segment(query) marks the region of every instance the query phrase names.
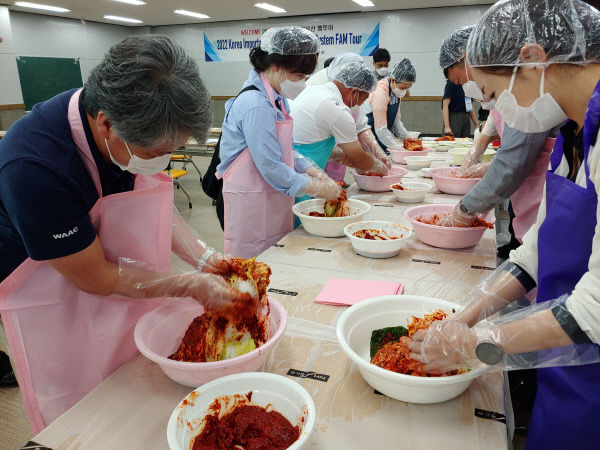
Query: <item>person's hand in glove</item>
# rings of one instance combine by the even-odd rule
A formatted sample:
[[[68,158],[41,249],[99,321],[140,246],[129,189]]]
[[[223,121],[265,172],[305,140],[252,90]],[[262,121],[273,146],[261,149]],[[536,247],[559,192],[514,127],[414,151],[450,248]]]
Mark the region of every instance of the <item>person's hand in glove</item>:
[[[491,163],[489,162],[483,162],[472,165],[465,169],[461,166],[457,171],[457,176],[464,178],[482,178],[486,174],[489,167]]]
[[[386,127],[382,127],[375,130],[375,133],[380,142],[387,147],[400,147],[401,145],[396,138],[392,132]]]
[[[374,135],[370,129],[367,130],[365,130],[358,135],[358,140],[364,150],[372,155],[383,163],[389,168],[393,167],[391,158],[387,155],[379,145]]]
[[[460,206],[463,204],[459,201],[453,209],[451,214],[439,220],[439,221],[436,225],[440,226],[449,227],[468,227],[472,225],[476,215],[470,213]]]
[[[343,151],[342,149],[337,146],[335,146],[330,156],[329,160],[341,165],[348,166],[346,167],[351,167],[353,166],[352,162],[346,155]]]
[[[477,346],[477,333],[466,324],[453,320],[433,321],[427,329],[418,330],[412,337],[413,341],[410,345],[412,358],[425,364],[428,371],[440,373],[479,364],[475,351]]]
[[[301,192],[307,195],[317,198],[321,198],[327,200],[336,200],[340,195],[343,189],[335,181],[328,177],[327,179],[323,180],[308,176],[308,183]]]
[[[191,297],[207,308],[229,318],[234,318],[240,316],[256,307],[257,299],[236,289],[221,276],[205,273],[176,274],[172,273],[157,273],[144,269],[145,264],[142,262],[121,258],[119,262],[119,268],[117,285],[114,293],[132,298]]]
[[[363,174],[374,173],[381,176],[385,176],[388,175],[389,171],[388,167],[381,161],[373,156],[373,163],[372,167],[365,171],[356,171],[360,174]]]

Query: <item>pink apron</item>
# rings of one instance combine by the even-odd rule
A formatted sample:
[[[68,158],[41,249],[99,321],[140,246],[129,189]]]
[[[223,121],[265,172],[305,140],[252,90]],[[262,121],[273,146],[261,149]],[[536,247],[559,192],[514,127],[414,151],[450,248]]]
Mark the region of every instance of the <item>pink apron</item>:
[[[226,253],[245,258],[255,257],[276,243],[288,233],[293,231],[294,221],[292,210],[294,198],[277,191],[266,182],[254,163],[248,148],[244,148],[223,174],[223,191],[225,224],[224,237],[224,248]],[[292,118],[280,104],[285,120],[276,122],[276,132],[283,151],[282,161],[293,169]],[[276,109],[272,89],[265,75],[261,73],[261,78],[272,106]]]
[[[542,199],[543,191],[550,158],[556,138],[547,138],[543,148],[539,153],[528,176],[510,198],[515,216],[513,220],[513,228],[515,233],[515,237],[522,243],[522,237],[536,221],[538,209]],[[498,134],[502,139],[504,127],[504,122],[499,113],[494,108],[491,112]]]
[[[330,160],[327,163],[325,167],[325,171],[329,177],[337,181],[343,181],[345,177],[346,171],[346,166],[342,165]]]
[[[141,315],[158,305],[162,299],[133,299],[124,297],[92,295],[79,290],[50,265],[42,261],[27,259],[0,284],[0,310],[24,403],[33,431],[37,433],[71,407],[103,380],[137,353],[133,336],[134,327]],[[100,197],[89,213],[103,248],[107,260],[117,263],[120,256],[146,262],[149,270],[169,272],[171,263],[171,226],[173,195],[172,181],[167,175],[136,176],[133,191],[102,197],[100,178],[86,139],[78,107],[80,89],[71,97],[68,110],[68,118],[73,139],[96,187]]]

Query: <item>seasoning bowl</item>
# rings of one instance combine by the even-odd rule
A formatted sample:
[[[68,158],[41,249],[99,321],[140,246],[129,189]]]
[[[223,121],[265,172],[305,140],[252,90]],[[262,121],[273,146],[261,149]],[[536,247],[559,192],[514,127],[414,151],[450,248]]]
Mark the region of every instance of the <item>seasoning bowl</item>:
[[[391,295],[366,299],[352,306],[342,313],[337,322],[336,331],[339,344],[346,356],[357,365],[360,373],[367,383],[381,393],[395,399],[413,403],[436,403],[446,401],[463,393],[475,378],[482,374],[481,368],[473,368],[469,371],[461,374],[442,377],[423,377],[396,373],[382,368],[370,363],[370,343],[372,331],[385,327],[406,326],[413,316],[421,317],[441,308],[450,317],[460,309],[459,305],[440,299],[411,295]]]
[[[314,403],[309,393],[295,381],[279,375],[260,372],[251,372],[222,377],[212,381],[196,389],[186,396],[172,412],[167,427],[167,440],[171,450],[191,450],[194,438],[202,432],[206,423],[206,417],[218,411],[220,417],[233,409],[237,405],[246,403],[249,392],[252,403],[270,410],[276,411],[285,417],[293,427],[298,426],[300,433],[299,438],[287,450],[297,450],[305,446],[313,430],[316,414]],[[210,407],[218,397],[221,407]]]
[[[458,165],[462,165],[463,162],[466,155],[470,150],[470,145],[465,146],[459,146],[451,149],[448,153],[452,156],[453,160],[453,164]],[[487,148],[481,157],[481,162],[488,162],[492,160],[496,152],[496,150],[489,148]]]
[[[349,199],[347,203],[350,212],[350,216],[338,217],[315,217],[307,215],[313,211],[323,212],[325,200],[321,199],[311,199],[294,204],[292,208],[293,213],[298,216],[305,230],[314,235],[325,237],[337,237],[344,236],[344,227],[352,223],[360,221],[371,209],[371,205],[363,201],[355,199]]]
[[[391,167],[387,176],[371,176],[358,174],[354,169],[350,171],[354,177],[356,182],[360,189],[371,192],[384,192],[389,191],[389,185],[392,183],[398,183],[409,172],[404,168],[396,166]]]
[[[444,193],[458,195],[464,195],[482,179],[480,178],[458,178],[451,175],[459,169],[454,167],[436,167],[429,170],[430,173],[438,190]]]
[[[396,223],[384,221],[364,221],[351,224],[344,228],[345,235],[349,238],[356,253],[363,256],[371,258],[387,258],[392,257],[398,254],[408,238],[412,235],[412,230],[401,223]],[[371,230],[396,239],[380,240],[365,239],[353,235],[360,230]]]
[[[399,202],[408,203],[418,203],[424,201],[425,198],[428,192],[432,191],[432,186],[427,183],[409,181],[405,181],[399,184],[404,188],[402,190],[394,188],[395,184],[390,186],[390,190],[391,189],[395,197]]]
[[[173,354],[177,349],[188,327],[194,318],[204,313],[204,308],[195,300],[189,298],[181,300],[170,301],[143,315],[136,325],[134,333],[135,344],[140,352],[151,361],[156,362],[166,375],[177,383],[195,388],[216,378],[226,375],[255,371],[262,367],[270,353],[285,331],[287,320],[287,313],[281,304],[269,297],[268,335],[271,337],[261,346],[245,354],[225,360],[209,362],[186,362],[168,359],[168,356]]]
[[[458,249],[472,247],[478,244],[487,229],[486,227],[446,227],[428,224],[418,221],[417,218],[422,216],[426,218],[433,216],[435,214],[444,214],[451,213],[454,207],[452,204],[427,204],[410,207],[404,212],[405,216],[411,223],[417,238],[424,243],[435,247],[447,249]],[[488,213],[481,218],[491,223],[495,223],[495,217],[493,213]]]
[[[388,148],[392,161],[399,164],[406,164],[405,158],[408,156],[425,156],[430,152],[430,148],[424,146],[424,150],[420,151],[419,150],[415,151],[409,151],[404,149],[400,149]]]

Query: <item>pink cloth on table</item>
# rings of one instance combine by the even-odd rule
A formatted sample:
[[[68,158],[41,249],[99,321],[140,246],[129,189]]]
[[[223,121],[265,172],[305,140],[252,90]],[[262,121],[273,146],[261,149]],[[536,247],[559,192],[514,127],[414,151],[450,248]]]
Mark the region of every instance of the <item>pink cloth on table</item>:
[[[403,293],[404,289],[402,283],[365,280],[345,279],[334,278],[329,280],[314,301],[318,303],[328,304],[340,306],[350,306],[363,300],[374,297],[388,295],[398,295]]]

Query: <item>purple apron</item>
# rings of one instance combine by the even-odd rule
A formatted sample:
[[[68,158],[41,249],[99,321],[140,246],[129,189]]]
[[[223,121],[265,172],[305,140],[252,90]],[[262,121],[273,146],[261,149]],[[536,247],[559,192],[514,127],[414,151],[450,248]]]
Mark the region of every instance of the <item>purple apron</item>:
[[[562,158],[564,137],[560,135],[556,142],[551,158],[551,167],[546,176],[546,218],[538,230],[538,281],[537,302],[544,302],[570,293],[588,268],[588,261],[592,251],[592,243],[596,223],[597,197],[594,185],[589,178],[588,158],[600,120],[600,82],[590,100],[584,124],[584,159],[587,187],[582,187],[571,181],[554,173]],[[600,363],[586,365],[537,369],[538,388],[526,445],[526,450],[573,449],[600,449],[600,434],[597,429],[600,412]]]

